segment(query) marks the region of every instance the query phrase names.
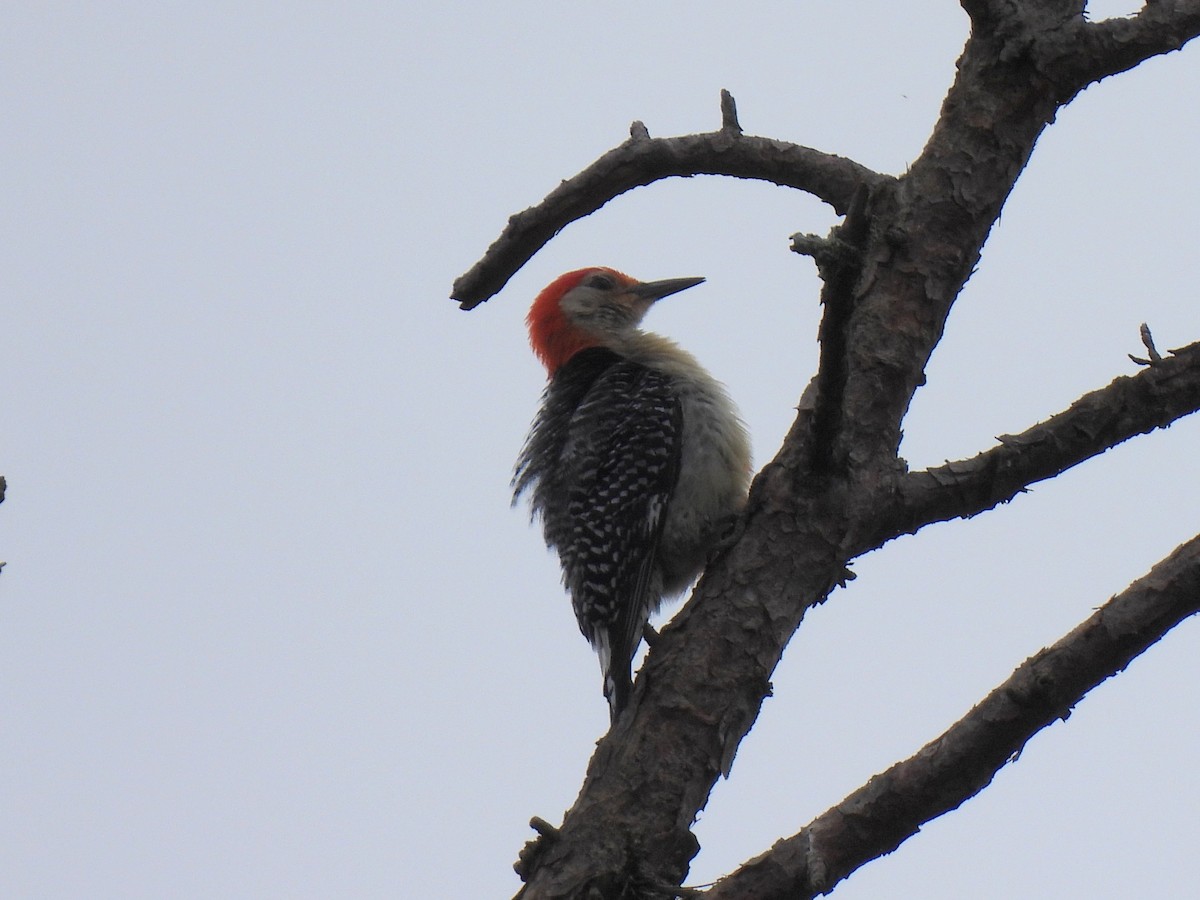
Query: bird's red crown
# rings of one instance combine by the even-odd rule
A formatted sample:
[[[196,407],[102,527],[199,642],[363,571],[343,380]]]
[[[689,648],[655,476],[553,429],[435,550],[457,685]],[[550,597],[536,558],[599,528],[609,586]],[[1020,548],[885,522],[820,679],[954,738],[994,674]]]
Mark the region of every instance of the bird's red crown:
[[[552,376],[577,352],[599,344],[597,339],[576,327],[568,320],[561,307],[561,299],[592,273],[604,272],[627,284],[636,284],[637,280],[608,267],[589,267],[571,271],[559,276],[537,295],[526,317],[532,349]]]

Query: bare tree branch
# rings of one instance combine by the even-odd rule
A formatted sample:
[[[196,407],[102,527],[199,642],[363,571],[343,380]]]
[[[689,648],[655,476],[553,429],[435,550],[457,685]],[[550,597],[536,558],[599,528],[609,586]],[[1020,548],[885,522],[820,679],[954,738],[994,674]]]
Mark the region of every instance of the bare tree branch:
[[[1119,20],[1092,26],[1083,18],[1082,0],[966,4],[975,20],[1001,18],[987,35],[973,34],[958,63],[959,74],[946,99],[932,137],[909,171],[896,182],[881,184],[872,190],[870,244],[864,247],[855,282],[840,293],[855,310],[844,328],[846,354],[822,354],[843,368],[835,377],[823,371],[817,375],[821,383],[838,385],[839,397],[817,397],[818,407],[841,406],[832,417],[840,425],[832,458],[848,466],[853,460],[861,476],[874,478],[896,458],[903,419],[955,299],[978,261],[980,248],[1043,129],[1095,74],[1079,74],[1088,57],[1089,38],[1095,54],[1106,56],[1098,40],[1125,47],[1136,45],[1140,57],[1124,57],[1112,50],[1126,68],[1147,55],[1177,47],[1200,26],[1200,0],[1166,0],[1145,11],[1127,34]]]
[[[833,206],[840,213],[845,211],[859,184],[876,184],[890,179],[848,159],[779,140],[742,135],[731,95],[722,93],[723,126],[719,131],[673,138],[650,138],[642,123],[634,123],[629,139],[553,190],[541,203],[511,217],[504,231],[476,264],[455,282],[451,296],[467,311],[495,295],[515,272],[568,223],[587,216],[626,191],[672,176],[721,175],[764,181],[809,192]]]
[[[877,776],[792,837],[781,841],[722,880],[703,896],[712,900],[753,897],[757,900],[798,900],[829,892],[837,883],[867,862],[892,851],[927,822],[955,808],[987,786],[1001,767],[1017,758],[1027,741],[1042,728],[1069,716],[1072,709],[1090,690],[1122,669],[1184,619],[1200,611],[1200,535],[1188,541],[1054,645],[1035,654],[960,721],[913,756]]]
[[[843,223],[835,228],[830,238],[813,247],[803,245],[793,235],[793,250],[799,250],[803,246],[811,251],[823,282],[821,301],[824,309],[818,335],[821,351],[817,377],[814,382],[815,397],[812,466],[814,473],[824,476],[845,465],[846,458],[835,458],[843,410],[842,400],[847,376],[847,331],[853,316],[856,286],[862,269],[862,255],[870,236],[869,189],[864,185],[857,191]]]
[[[1068,77],[1073,93],[1100,79],[1128,70],[1151,57],[1180,49],[1200,33],[1200,0],[1148,0],[1140,11],[1132,18],[1115,18],[1093,23],[1078,20],[1055,36],[1050,44],[1056,57],[1052,70]]]
[[[912,533],[930,523],[974,515],[1008,501],[1031,484],[1052,477],[1135,436],[1168,426],[1173,422],[1200,409],[1200,342],[1176,350],[1136,375],[1119,377],[1104,388],[1086,394],[1065,410],[1017,435],[1001,435],[998,445],[970,459],[957,461],[902,477],[891,500],[872,524],[875,533],[863,539],[864,551],[901,534]]]
[[[846,301],[854,308],[843,330],[845,354],[835,358],[844,370],[829,381],[841,387],[832,459],[855,478],[890,479],[896,470],[902,422],[917,387],[924,383],[924,367],[941,337],[950,308],[978,262],[983,245],[1042,131],[1057,113],[1058,99],[1030,70],[1031,59],[1026,53],[1008,57],[1008,42],[971,38],[958,62],[958,75],[943,104],[941,115],[926,146],[902,178],[871,187],[869,237]]]

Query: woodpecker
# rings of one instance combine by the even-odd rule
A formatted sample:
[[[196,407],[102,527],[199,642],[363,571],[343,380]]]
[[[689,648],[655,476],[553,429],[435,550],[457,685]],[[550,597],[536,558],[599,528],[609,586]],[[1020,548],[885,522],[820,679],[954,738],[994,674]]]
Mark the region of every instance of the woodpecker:
[[[750,476],[750,451],[747,433],[725,389],[687,352],[668,339],[639,329],[644,315],[655,301],[704,282],[697,277],[640,282],[609,267],[593,267],[567,272],[537,295],[526,318],[532,349],[548,371],[548,385],[514,471],[513,504],[529,490],[532,516],[541,519],[546,544],[557,551],[580,630],[598,653],[605,693],[613,722],[627,703],[632,686],[631,663],[650,615],[694,580],[744,507]]]

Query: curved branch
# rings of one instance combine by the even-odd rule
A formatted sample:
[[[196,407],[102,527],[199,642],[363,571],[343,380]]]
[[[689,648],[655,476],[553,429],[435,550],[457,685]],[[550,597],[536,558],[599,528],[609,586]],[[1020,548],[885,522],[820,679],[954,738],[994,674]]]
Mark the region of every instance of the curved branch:
[[[901,534],[912,533],[933,522],[971,516],[1010,500],[1035,482],[1050,478],[1135,436],[1168,426],[1173,422],[1200,409],[1200,341],[1173,352],[1136,375],[1119,377],[1103,388],[1084,395],[1064,411],[1018,435],[1002,435],[998,445],[970,459],[953,462],[903,477],[888,509],[871,524],[873,531],[864,541],[869,549]]]
[[[650,138],[640,121],[633,124],[630,138],[554,189],[540,204],[512,216],[498,239],[488,249],[482,258],[455,282],[451,297],[468,311],[497,293],[517,270],[568,223],[587,216],[621,193],[673,176],[720,175],[759,180],[810,192],[843,213],[860,184],[873,184],[891,179],[848,159],[779,140],[741,135],[732,100],[726,91],[722,103],[724,126],[720,131],[672,138]]]
[[[776,843],[771,849],[720,881],[705,897],[711,900],[746,897],[795,900],[826,892],[864,864],[894,850],[925,823],[953,809],[984,789],[1004,765],[1017,757],[1028,740],[1041,729],[1070,715],[1072,708],[1093,688],[1122,669],[1184,619],[1200,611],[1200,539],[1199,535],[1184,544],[1057,643],[1033,656],[954,726],[912,756],[879,775],[793,836]]]

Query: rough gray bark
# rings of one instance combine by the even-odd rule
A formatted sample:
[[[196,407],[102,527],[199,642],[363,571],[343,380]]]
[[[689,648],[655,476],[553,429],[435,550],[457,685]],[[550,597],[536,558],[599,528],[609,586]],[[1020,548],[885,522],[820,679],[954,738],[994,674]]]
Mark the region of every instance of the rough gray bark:
[[[636,122],[629,139],[551,193],[540,205],[515,216],[481,261],[455,283],[453,296],[468,310],[486,299],[561,228],[630,188],[667,177],[706,173],[760,179],[815,194],[846,217],[827,239],[797,234],[792,249],[813,257],[824,281],[820,364],[782,449],[755,479],[740,539],[710,565],[691,599],[648,654],[628,709],[598,746],[579,796],[560,827],[527,847],[520,865],[524,899],[676,896],[698,846],[689,828],[769,695],[771,674],[805,613],[845,579],[848,562],[894,538],[936,521],[977,514],[1129,438],[1166,425],[1200,408],[1200,344],[1193,344],[1085,396],[1067,410],[969,459],[911,474],[898,454],[902,422],[954,301],[979,260],[981,248],[1044,128],[1088,84],[1181,46],[1200,32],[1200,0],[1150,0],[1134,18],[1088,23],[1080,0],[961,0],[973,27],[928,144],[906,174],[893,177],[806,147],[742,134],[730,96],[723,96],[721,129],[707,134],[655,140]],[[923,822],[955,807],[982,788],[1025,741],[1197,608],[1200,597],[1200,540],[1192,540],[1053,648],[1030,661],[950,731],[713,888],[713,897],[801,897],[827,891],[858,866],[893,849]]]

